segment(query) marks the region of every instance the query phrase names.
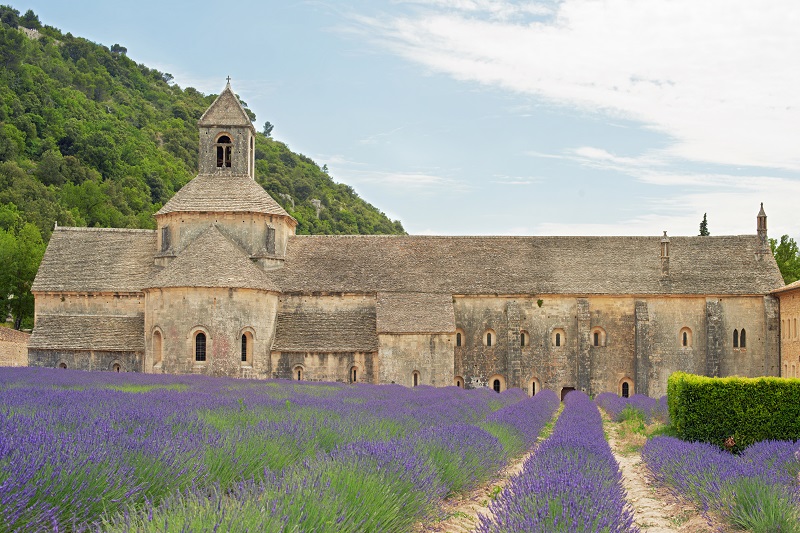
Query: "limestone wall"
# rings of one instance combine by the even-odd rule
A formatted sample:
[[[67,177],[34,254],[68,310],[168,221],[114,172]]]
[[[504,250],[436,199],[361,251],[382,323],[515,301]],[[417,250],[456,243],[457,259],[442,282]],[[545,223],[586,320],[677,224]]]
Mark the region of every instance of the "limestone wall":
[[[785,377],[795,378],[800,377],[800,334],[799,330],[800,324],[800,288],[777,294],[780,299],[780,331],[781,361],[780,376]]]
[[[29,358],[32,366],[73,369],[89,371],[104,371],[139,372],[143,371],[143,354],[135,351],[124,352],[116,351],[63,350],[29,349]]]
[[[245,289],[203,288],[149,289],[146,294],[145,336],[146,352],[144,368],[145,372],[184,373],[197,373],[238,377],[266,378],[271,376],[270,351],[274,335],[278,295],[256,290]],[[196,362],[195,357],[195,336],[198,331],[204,331],[207,341],[205,362]],[[248,332],[252,337],[251,361],[241,362],[241,339],[243,332]],[[161,337],[161,356],[159,365],[158,341]]]
[[[353,370],[356,371],[355,382],[378,384],[378,378],[376,354],[372,353],[351,352],[337,353],[323,353],[273,352],[271,356],[273,372],[271,377],[279,379],[288,379],[297,380],[299,371],[299,379],[306,381],[324,381],[353,383]]]
[[[28,361],[27,347],[30,335],[27,333],[0,326],[0,366],[28,366]]]
[[[450,334],[379,334],[380,383],[396,383],[408,386],[414,386],[414,374],[417,373],[417,385],[448,386],[454,384],[454,335]]]
[[[35,296],[35,315],[46,314],[93,315],[111,315],[134,316],[142,314],[144,310],[144,293],[43,293],[37,292]]]
[[[214,127],[201,127],[199,139],[199,168],[201,173],[211,173],[219,171],[240,175],[254,176],[253,167],[254,146],[251,150],[253,135],[249,128],[238,126],[224,128]],[[218,136],[223,133],[227,134],[232,140],[231,168],[217,168],[217,152],[215,146]]]
[[[169,226],[171,254],[176,255],[192,242],[213,223],[217,224],[221,231],[237,243],[251,255],[265,255],[282,259],[285,255],[287,238],[295,232],[285,218],[260,213],[170,213],[158,217],[157,248],[153,253],[162,254],[163,226]],[[274,249],[267,251],[268,239],[268,230],[271,226],[274,230]]]

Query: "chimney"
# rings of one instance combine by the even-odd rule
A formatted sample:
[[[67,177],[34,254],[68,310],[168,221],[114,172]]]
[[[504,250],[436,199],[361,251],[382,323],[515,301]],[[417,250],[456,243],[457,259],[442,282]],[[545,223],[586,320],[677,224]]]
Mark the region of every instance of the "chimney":
[[[759,240],[759,249],[757,253],[758,258],[762,257],[768,253],[771,253],[767,233],[767,216],[764,210],[763,203],[762,201],[760,210],[757,216],[757,233]]]
[[[661,278],[664,279],[669,278],[669,256],[670,240],[667,235],[667,231],[663,231],[663,236],[660,242],[661,244]]]

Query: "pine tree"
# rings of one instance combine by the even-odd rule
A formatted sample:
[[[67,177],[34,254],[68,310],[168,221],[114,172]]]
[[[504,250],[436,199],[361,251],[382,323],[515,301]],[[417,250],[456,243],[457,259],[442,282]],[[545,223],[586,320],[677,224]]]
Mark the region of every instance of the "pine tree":
[[[704,213],[703,219],[699,226],[700,236],[709,236],[710,234],[709,230],[708,229],[707,217],[707,213]]]

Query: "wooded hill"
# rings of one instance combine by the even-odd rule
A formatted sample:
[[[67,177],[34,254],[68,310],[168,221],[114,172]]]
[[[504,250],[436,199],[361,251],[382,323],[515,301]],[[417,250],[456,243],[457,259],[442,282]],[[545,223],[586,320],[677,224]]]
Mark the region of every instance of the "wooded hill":
[[[33,303],[29,288],[54,224],[73,226],[155,228],[152,214],[197,173],[198,119],[216,96],[172,84],[172,75],[138,64],[126,56],[127,50],[118,44],[107,47],[42,24],[31,10],[23,15],[9,6],[0,6],[0,213],[0,295],[0,317],[11,311],[17,327],[31,322]],[[311,158],[292,152],[286,145],[269,137],[269,132],[256,135],[256,180],[298,221],[297,234],[403,234],[403,227],[360,198],[350,186],[335,183]]]

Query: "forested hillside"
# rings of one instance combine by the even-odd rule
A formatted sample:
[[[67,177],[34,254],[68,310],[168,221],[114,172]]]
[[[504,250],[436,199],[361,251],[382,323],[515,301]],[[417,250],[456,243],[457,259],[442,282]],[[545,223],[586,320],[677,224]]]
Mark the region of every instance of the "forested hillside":
[[[116,43],[109,48],[42,24],[31,10],[23,15],[9,6],[0,7],[0,221],[0,317],[11,311],[17,327],[30,324],[33,299],[28,291],[53,225],[154,228],[153,215],[176,191],[197,173],[198,119],[216,96],[172,84],[172,76],[136,63],[126,56],[127,50]],[[256,136],[256,179],[298,222],[298,234],[379,234],[404,233],[402,225],[359,198],[350,186],[335,183],[312,159],[292,152],[286,145],[269,137],[269,130]]]

